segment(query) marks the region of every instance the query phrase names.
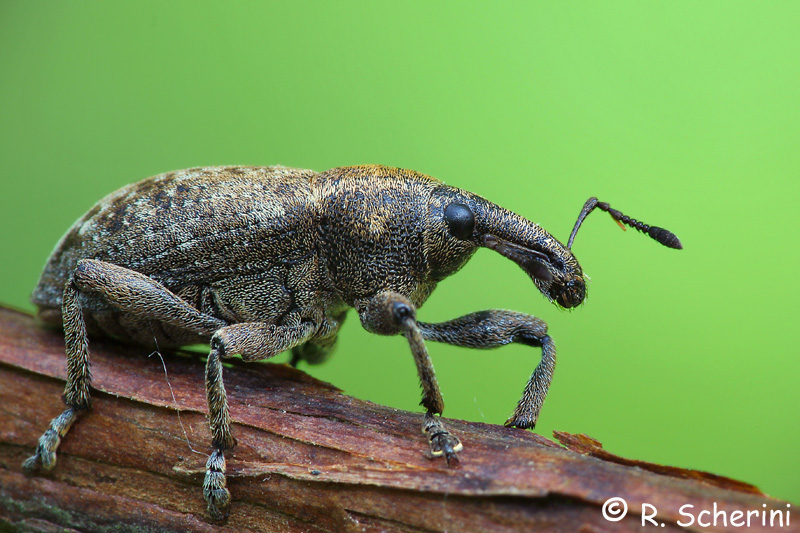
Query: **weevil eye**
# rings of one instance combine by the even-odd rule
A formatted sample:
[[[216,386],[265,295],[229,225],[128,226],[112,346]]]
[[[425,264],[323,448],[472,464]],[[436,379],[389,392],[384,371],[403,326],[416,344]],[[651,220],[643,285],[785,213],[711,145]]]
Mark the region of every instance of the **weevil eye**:
[[[471,238],[475,224],[475,218],[471,209],[466,205],[459,203],[450,203],[444,210],[444,219],[448,227],[451,234],[456,238],[464,240]]]

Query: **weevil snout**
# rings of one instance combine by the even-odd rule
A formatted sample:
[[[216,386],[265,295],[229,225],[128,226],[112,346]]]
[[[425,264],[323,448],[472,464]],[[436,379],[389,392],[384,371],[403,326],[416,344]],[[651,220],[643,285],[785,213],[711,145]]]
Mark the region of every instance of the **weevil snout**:
[[[586,286],[580,267],[572,254],[559,244],[554,244],[551,248],[540,251],[530,247],[503,240],[493,235],[484,235],[482,241],[484,246],[495,251],[517,263],[531,278],[539,290],[551,301],[564,308],[572,308],[582,303],[586,295]]]
[[[486,225],[484,234],[479,238],[481,245],[498,253],[518,264],[530,277],[538,288],[549,300],[565,308],[575,307],[584,301],[586,293],[586,287],[580,266],[572,253],[542,228],[511,212],[493,206],[485,212],[495,216],[486,217],[496,223]]]

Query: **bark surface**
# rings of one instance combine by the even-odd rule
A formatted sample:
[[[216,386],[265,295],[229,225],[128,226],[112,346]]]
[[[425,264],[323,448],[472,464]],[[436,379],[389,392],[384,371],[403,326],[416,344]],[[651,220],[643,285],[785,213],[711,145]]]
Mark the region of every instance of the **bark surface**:
[[[586,436],[556,432],[557,443],[529,431],[455,420],[445,422],[465,445],[458,466],[448,468],[442,459],[430,460],[422,453],[428,446],[420,430],[422,415],[350,398],[332,386],[285,365],[235,363],[225,368],[225,379],[238,445],[228,457],[228,479],[233,502],[227,523],[214,523],[206,513],[201,487],[210,441],[204,385],[204,365],[197,354],[164,354],[164,360],[141,349],[99,339],[92,342],[93,408],[76,423],[59,448],[58,464],[52,471],[34,476],[23,476],[21,465],[52,418],[64,409],[60,400],[66,373],[62,333],[38,327],[32,316],[0,306],[0,530],[41,531],[215,531],[639,531],[643,501],[656,507],[661,531],[740,531],[742,527],[681,527],[689,520],[678,512],[685,503],[694,505],[694,512],[716,509],[724,512],[779,509],[786,516],[787,503],[767,497],[751,485],[711,474],[626,459],[603,450],[600,443]],[[628,502],[627,516],[617,523],[604,519],[602,505],[613,496]],[[772,531],[767,513],[766,526],[754,518],[748,531]],[[780,531],[800,531],[794,522]]]

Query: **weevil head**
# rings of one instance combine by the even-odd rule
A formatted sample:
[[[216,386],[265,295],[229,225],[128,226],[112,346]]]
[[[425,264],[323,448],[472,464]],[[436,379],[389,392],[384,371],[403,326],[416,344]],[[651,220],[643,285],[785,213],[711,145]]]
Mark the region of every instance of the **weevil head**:
[[[586,295],[586,286],[582,269],[571,251],[538,225],[512,212],[469,192],[442,185],[432,191],[425,237],[425,250],[433,279],[442,279],[460,269],[479,247],[488,248],[515,262],[530,276],[536,286],[550,301],[563,308],[572,308],[582,303]]]

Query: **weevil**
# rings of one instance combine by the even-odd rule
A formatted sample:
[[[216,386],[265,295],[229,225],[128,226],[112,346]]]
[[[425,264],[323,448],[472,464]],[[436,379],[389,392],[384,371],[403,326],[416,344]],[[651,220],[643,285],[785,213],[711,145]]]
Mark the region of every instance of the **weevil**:
[[[552,378],[557,353],[544,321],[524,313],[502,310],[479,311],[441,324],[417,321],[417,312],[440,281],[458,271],[480,247],[488,248],[518,264],[547,299],[563,309],[578,306],[586,296],[585,276],[570,247],[584,218],[596,207],[609,212],[616,221],[645,232],[668,247],[681,248],[680,241],[670,231],[642,224],[592,197],[584,206],[565,247],[542,227],[479,196],[413,171],[374,165],[337,168],[322,173],[285,167],[204,167],[165,173],[123,188],[103,198],[68,230],[51,254],[32,297],[42,321],[64,327],[67,361],[66,410],[54,419],[39,441],[36,453],[23,464],[25,472],[54,468],[58,445],[76,419],[90,407],[90,377],[87,333],[102,334],[133,343],[171,347],[200,343],[210,344],[205,374],[212,448],[202,489],[211,516],[219,520],[227,516],[231,497],[227,488],[225,455],[235,444],[223,380],[222,359],[238,354],[246,361],[264,360],[291,349],[291,363],[319,364],[330,356],[348,309],[355,308],[365,330],[382,335],[403,334],[408,341],[422,385],[423,427],[431,454],[453,463],[463,446],[439,419],[444,405],[424,340],[475,348],[490,348],[515,343],[541,348],[541,356],[506,427],[534,428]]]

